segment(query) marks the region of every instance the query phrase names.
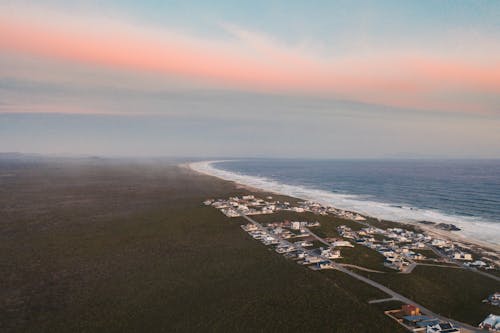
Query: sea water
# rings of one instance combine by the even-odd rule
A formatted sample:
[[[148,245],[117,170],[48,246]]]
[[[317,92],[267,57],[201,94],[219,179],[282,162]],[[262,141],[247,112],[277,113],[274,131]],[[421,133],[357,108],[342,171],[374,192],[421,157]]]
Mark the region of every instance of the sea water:
[[[194,163],[193,168],[206,173],[243,184],[304,199],[311,200],[343,209],[351,210],[374,217],[396,221],[407,222],[429,221],[455,224],[463,230],[457,233],[464,237],[469,237],[495,244],[500,244],[500,160],[328,160],[250,159]]]

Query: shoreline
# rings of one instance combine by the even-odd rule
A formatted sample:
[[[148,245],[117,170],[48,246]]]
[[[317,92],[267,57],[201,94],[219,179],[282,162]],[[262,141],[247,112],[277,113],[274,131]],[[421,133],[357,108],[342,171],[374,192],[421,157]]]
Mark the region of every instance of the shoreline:
[[[460,235],[453,231],[448,231],[436,228],[431,226],[416,222],[394,221],[395,220],[383,219],[395,223],[417,227],[424,231],[430,235],[436,237],[467,245],[480,247],[479,248],[484,251],[492,251],[500,254],[500,245],[466,236],[462,234]],[[185,163],[178,166],[183,167],[200,174],[206,175],[230,182],[234,183],[238,187],[246,189],[252,192],[266,192],[289,197],[300,200],[311,200],[309,199],[290,195],[279,191],[266,189],[241,183],[235,180],[225,178],[219,174],[211,173],[205,169],[196,168],[195,165],[199,164],[210,165],[219,161],[204,161]],[[379,219],[377,217],[371,216],[362,212],[357,212],[358,213],[364,216],[376,219]],[[357,210],[353,210],[342,208],[339,209],[356,212]],[[339,208],[332,205],[328,204],[330,207]]]

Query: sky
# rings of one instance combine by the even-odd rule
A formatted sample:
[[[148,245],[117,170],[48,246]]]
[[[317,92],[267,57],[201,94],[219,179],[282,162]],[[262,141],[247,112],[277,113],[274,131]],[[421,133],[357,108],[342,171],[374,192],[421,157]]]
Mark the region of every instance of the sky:
[[[406,157],[471,158],[500,158],[500,1],[443,1],[272,1],[143,1],[121,0],[98,1],[0,0],[0,151],[54,154],[144,156],[355,158]]]

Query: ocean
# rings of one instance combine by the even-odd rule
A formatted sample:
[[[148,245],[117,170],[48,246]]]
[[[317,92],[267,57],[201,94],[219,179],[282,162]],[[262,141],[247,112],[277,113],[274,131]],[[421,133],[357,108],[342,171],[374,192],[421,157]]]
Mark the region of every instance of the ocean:
[[[411,223],[421,221],[452,223],[463,229],[456,234],[465,238],[472,238],[494,244],[500,244],[500,160],[328,160],[250,159],[241,160],[198,162],[190,166],[196,170],[222,178],[265,190],[314,201],[335,207],[354,211],[378,218]]]

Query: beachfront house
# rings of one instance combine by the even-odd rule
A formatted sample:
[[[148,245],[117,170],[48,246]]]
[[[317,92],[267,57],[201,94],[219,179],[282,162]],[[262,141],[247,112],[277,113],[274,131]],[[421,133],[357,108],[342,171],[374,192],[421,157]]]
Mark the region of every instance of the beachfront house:
[[[454,252],[452,258],[456,260],[460,260],[469,261],[473,260],[472,255],[470,253],[458,252]]]

